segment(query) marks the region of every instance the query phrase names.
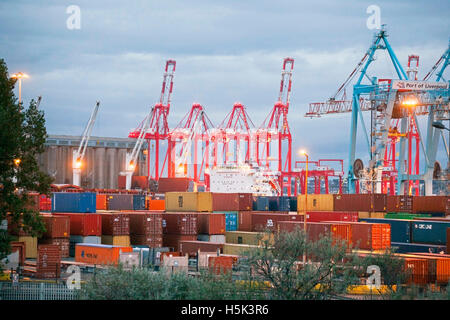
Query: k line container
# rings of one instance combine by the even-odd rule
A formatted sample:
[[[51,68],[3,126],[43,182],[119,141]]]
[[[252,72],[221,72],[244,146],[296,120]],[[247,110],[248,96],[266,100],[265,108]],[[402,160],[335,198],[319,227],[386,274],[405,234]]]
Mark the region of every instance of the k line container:
[[[68,237],[64,237],[62,238],[40,239],[38,244],[43,244],[56,245],[58,246],[61,252],[61,257],[65,258],[70,256],[69,252],[70,250],[70,242]]]
[[[312,211],[334,211],[334,202],[332,194],[308,194],[306,198],[307,198],[306,211],[305,208],[305,195],[298,195],[297,200],[297,212]]]
[[[386,219],[374,219],[371,218],[367,219],[360,219],[361,222],[378,223],[388,223],[391,227],[391,241],[399,243],[409,243],[412,241],[411,236],[412,231],[411,230],[411,226],[412,220],[408,220]]]
[[[70,235],[70,217],[66,216],[55,215],[51,216],[45,216],[45,214],[42,218],[45,225],[46,231],[42,237],[45,238],[68,238]]]
[[[412,241],[416,243],[424,243],[444,245],[446,244],[447,230],[450,226],[450,222],[436,221],[425,221],[415,220],[411,223],[412,231]]]
[[[130,194],[111,194],[107,196],[107,202],[108,210],[132,210],[134,209],[133,204],[133,199],[134,195]]]
[[[407,243],[391,242],[391,248],[395,249],[397,254],[398,253],[435,253],[446,252],[446,246],[439,245],[423,244],[411,243]]]
[[[226,215],[221,213],[198,213],[198,222],[199,226],[198,233],[212,235],[219,235],[225,233],[226,225]]]
[[[145,195],[133,195],[133,210],[145,210],[146,208]]]
[[[218,243],[199,241],[180,241],[179,244],[179,250],[183,256],[187,254],[191,256],[196,256],[198,251],[205,252],[215,252],[219,251],[219,253],[222,253],[224,244],[222,243]]]
[[[84,243],[97,244],[101,244],[101,236],[85,236],[75,235],[71,235],[69,239],[70,243],[69,244],[69,256],[71,257],[75,257],[75,247],[77,243]]]
[[[358,212],[352,212],[332,211],[314,211],[310,212],[307,212],[307,222],[315,222],[330,221],[353,222],[358,222]]]
[[[198,213],[194,212],[183,212],[179,213],[173,212],[163,214],[163,219],[162,223],[163,227],[163,233],[168,234],[191,235],[197,235],[199,230]]]
[[[83,213],[53,213],[53,215],[58,216],[65,216],[69,217],[70,221],[70,235],[91,236],[101,236],[102,232],[102,219],[101,214],[95,213],[96,214],[90,213],[87,214]]]
[[[212,193],[212,211],[238,211],[239,209],[239,194],[237,193]]]
[[[91,264],[112,265],[117,265],[119,258],[121,252],[132,252],[132,247],[125,247],[97,244],[77,243],[75,249],[75,261],[80,262]]]
[[[52,194],[52,212],[64,212],[91,213],[96,213],[96,193],[86,192],[79,193],[77,192],[56,192]]]
[[[125,212],[129,215],[130,225],[130,234],[137,234],[142,235],[157,234],[162,235],[163,231],[162,223],[163,219],[163,214],[160,212],[153,212],[147,211],[145,212]]]
[[[125,213],[101,213],[102,223],[102,235],[113,235],[117,236],[122,235],[130,235],[129,229],[130,231],[129,215]]]
[[[303,221],[303,215],[296,215],[277,213],[252,213],[252,231],[264,231],[267,229],[273,231],[277,230],[277,223],[280,221]]]

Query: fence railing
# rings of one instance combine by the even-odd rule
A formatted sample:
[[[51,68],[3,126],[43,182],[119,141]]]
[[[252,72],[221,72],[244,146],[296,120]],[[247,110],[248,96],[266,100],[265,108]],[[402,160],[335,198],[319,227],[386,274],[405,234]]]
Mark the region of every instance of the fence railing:
[[[56,283],[34,282],[21,282],[13,284],[12,282],[0,282],[0,300],[77,300],[79,290],[68,288],[65,283]]]

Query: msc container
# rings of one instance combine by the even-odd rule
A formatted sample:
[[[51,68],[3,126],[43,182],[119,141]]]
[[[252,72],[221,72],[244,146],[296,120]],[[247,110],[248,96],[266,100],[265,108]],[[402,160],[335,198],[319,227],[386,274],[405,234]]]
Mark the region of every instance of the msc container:
[[[252,229],[252,211],[239,211],[238,214],[238,230],[241,231],[251,231]]]
[[[436,221],[423,221],[415,220],[411,222],[412,228],[412,242],[419,243],[437,244],[444,245],[446,244],[447,230],[450,226],[450,222]]]
[[[74,192],[56,192],[52,194],[52,212],[67,212],[90,213],[96,213],[96,194],[89,192],[80,192],[82,193]]]
[[[212,211],[238,211],[239,209],[239,194],[237,193],[212,193]]]
[[[385,249],[390,248],[391,242],[390,238],[391,234],[390,225],[388,224],[376,223],[367,223],[363,222],[359,223],[355,222],[348,222],[351,226],[351,235],[352,239],[351,242],[354,247],[365,250],[381,250]]]
[[[61,252],[59,246],[50,244],[48,245],[39,245],[38,249],[38,253],[36,263],[36,278],[42,278],[40,279],[49,278],[59,278],[61,270],[60,271],[61,256]]]
[[[75,247],[77,243],[86,243],[97,244],[101,244],[101,236],[85,236],[75,235],[71,235],[69,239],[69,256],[71,257],[75,257]]]
[[[412,206],[413,197],[408,195],[387,195],[386,207],[386,211],[391,212],[403,212],[412,213]]]
[[[54,216],[65,216],[69,217],[70,221],[70,235],[91,236],[101,236],[102,232],[102,218],[101,214],[97,214],[87,213],[89,214],[81,213],[53,213]]]
[[[163,237],[163,245],[164,247],[168,247],[173,249],[173,251],[179,251],[180,247],[179,246],[181,241],[197,241],[197,235],[190,235],[170,234],[164,234]]]
[[[130,234],[135,234],[144,235],[155,234],[162,235],[163,231],[162,224],[163,218],[163,214],[160,212],[153,212],[147,211],[145,212],[125,212],[129,215],[130,230]]]
[[[132,247],[126,247],[107,245],[99,244],[77,243],[75,247],[75,261],[80,262],[91,264],[110,265],[117,265],[120,257],[120,253],[127,252],[132,252]]]
[[[137,234],[131,234],[130,236],[130,240],[131,244],[136,245],[145,245],[151,248],[159,248],[163,246],[163,235],[161,234],[149,234],[145,235]]]
[[[129,215],[125,213],[101,213],[102,223],[102,235],[116,235],[114,236],[123,235],[129,235],[130,226],[129,221]]]
[[[166,211],[199,212],[205,211],[206,212],[212,212],[212,194],[209,192],[167,192],[165,201]]]
[[[61,257],[69,257],[70,255],[69,253],[70,249],[70,242],[68,237],[64,237],[62,238],[40,239],[39,242],[38,240],[39,244],[42,244],[57,245],[59,248],[61,252]]]
[[[146,208],[145,195],[133,195],[133,210],[145,210]]]
[[[17,242],[24,242],[25,244],[25,252],[26,258],[33,258],[31,259],[37,258],[38,252],[38,241],[37,237],[25,236],[19,236],[17,240]]]
[[[269,197],[269,210],[272,211],[276,211],[287,212],[291,211],[290,208],[290,198],[286,196],[272,196],[274,197]]]
[[[434,215],[437,214],[445,216],[449,209],[450,211],[450,206],[448,202],[449,197],[445,196],[414,196],[413,199],[413,208],[412,213],[430,213]]]
[[[133,204],[133,199],[134,195],[132,194],[111,194],[107,196],[107,202],[108,210],[132,210],[134,209]]]
[[[52,216],[42,216],[43,221],[46,229],[46,232],[41,236],[44,238],[68,238],[70,235],[70,217],[66,216],[54,215]]]
[[[303,221],[303,215],[296,215],[277,213],[252,213],[252,231],[264,231],[267,229],[272,231],[277,230],[277,223],[280,221]]]
[[[181,213],[171,212],[169,213],[163,213],[163,219],[162,223],[163,227],[163,233],[168,234],[191,235],[197,235],[199,226],[198,219],[198,213],[194,212],[183,212]]]
[[[123,246],[127,247],[130,246],[130,236],[126,235],[118,236],[102,235],[101,239],[101,243],[104,244],[118,246]]]
[[[107,210],[107,195],[105,194],[97,194],[96,197],[96,209],[99,210]]]
[[[327,211],[314,211],[310,212],[307,212],[307,222],[313,222],[332,221],[353,222],[357,222],[358,220],[358,212]]]
[[[255,245],[237,244],[233,244],[225,243],[223,246],[223,254],[230,255],[236,255],[240,256],[245,254],[245,252],[248,252],[259,248],[260,247]]]
[[[218,243],[199,241],[180,241],[179,244],[179,250],[183,256],[187,254],[191,256],[196,256],[198,251],[205,252],[215,252],[219,251],[219,253],[223,253],[223,243]]]
[[[250,193],[238,193],[239,208],[236,210],[241,211],[251,211],[253,208],[253,195]]]
[[[225,243],[225,235],[223,234],[210,235],[208,234],[200,234],[197,236],[197,240],[200,241],[212,242],[219,243]]]
[[[360,219],[361,222],[378,223],[388,223],[391,227],[391,241],[398,243],[411,243],[411,224],[412,220],[408,220],[386,219],[374,219],[370,218],[368,219]]]
[[[159,178],[158,183],[158,193],[175,192],[184,192],[193,191],[193,182],[187,178]]]
[[[265,196],[256,196],[258,197],[254,197],[253,204],[253,211],[269,211],[269,197]]]
[[[446,252],[446,246],[439,245],[423,244],[411,243],[407,243],[391,242],[391,248],[395,249],[397,254],[398,253],[437,253]]]
[[[199,223],[198,233],[211,235],[218,234],[224,234],[226,227],[226,214],[216,213],[198,213],[198,225]],[[237,222],[236,225],[237,227]]]
[[[307,198],[306,211],[305,208],[305,195],[298,195],[297,200],[297,212],[312,211],[334,211],[334,202],[332,194],[308,194],[306,198]]]
[[[229,231],[231,232],[226,232],[225,236],[226,238],[226,243],[236,244],[259,245],[265,241],[267,240],[271,242],[272,242],[273,238],[273,236],[269,234],[262,232],[255,232],[233,231]]]

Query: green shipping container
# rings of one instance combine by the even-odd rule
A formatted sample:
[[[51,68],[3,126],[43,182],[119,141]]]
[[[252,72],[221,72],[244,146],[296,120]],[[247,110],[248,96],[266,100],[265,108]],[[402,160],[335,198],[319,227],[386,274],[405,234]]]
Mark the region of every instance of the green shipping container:
[[[413,220],[414,218],[418,218],[431,217],[431,214],[415,214],[404,212],[390,212],[385,215],[386,220],[387,219],[394,219],[409,220]]]

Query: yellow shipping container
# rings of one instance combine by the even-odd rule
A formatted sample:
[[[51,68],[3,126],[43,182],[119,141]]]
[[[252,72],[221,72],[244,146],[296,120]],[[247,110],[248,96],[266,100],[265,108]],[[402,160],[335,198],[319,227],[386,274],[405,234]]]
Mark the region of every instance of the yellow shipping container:
[[[226,243],[233,244],[259,245],[264,241],[269,239],[269,236],[273,242],[273,235],[271,236],[265,233],[261,232],[257,232],[235,231],[227,231],[225,234],[226,239]]]
[[[307,197],[306,211],[334,211],[334,202],[332,194],[308,194]],[[298,195],[297,200],[297,212],[301,212],[305,211],[305,195]]]
[[[255,245],[239,244],[233,244],[225,243],[223,246],[223,254],[236,255],[241,255],[245,252],[254,249],[259,247]]]
[[[169,212],[173,211],[178,212],[204,212],[212,212],[212,194],[209,192],[167,192],[165,196],[165,210]]]
[[[25,254],[26,258],[37,258],[38,248],[38,241],[37,237],[25,236],[19,236],[17,241],[26,243],[25,244]]]
[[[359,219],[370,218],[370,212],[358,212],[358,217]]]
[[[371,212],[370,214],[370,218],[384,219],[386,214],[385,212]]]
[[[101,243],[104,244],[118,246],[122,246],[129,247],[130,245],[130,237],[125,235],[119,236],[102,235],[101,239]]]

